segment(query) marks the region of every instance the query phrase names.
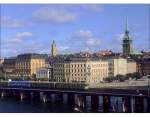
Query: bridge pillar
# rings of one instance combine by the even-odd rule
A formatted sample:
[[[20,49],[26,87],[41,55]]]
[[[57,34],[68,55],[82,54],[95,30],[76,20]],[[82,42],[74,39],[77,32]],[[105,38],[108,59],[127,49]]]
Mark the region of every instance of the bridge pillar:
[[[95,94],[91,95],[91,108],[92,112],[98,112],[99,104],[99,96],[97,95],[93,95]]]
[[[135,112],[138,113],[144,112],[144,98],[139,96],[137,97],[135,97]]]
[[[40,101],[40,92],[36,91],[34,91],[30,93],[31,99],[33,101]]]
[[[111,104],[110,97],[111,96],[104,95],[103,98],[103,112],[109,112],[110,108],[110,102]]]
[[[51,93],[50,95],[50,99],[51,103],[57,102],[56,101],[56,94],[55,93]]]
[[[20,91],[19,93],[19,97],[21,101],[25,100],[30,99],[30,92],[26,91]],[[16,93],[16,95],[17,95],[17,94]]]
[[[81,109],[82,110],[84,110],[86,107],[86,96],[81,94],[77,94],[76,97],[76,101],[77,107]]]
[[[14,89],[12,92],[13,97],[17,96],[16,95],[16,91]]]
[[[6,91],[2,91],[1,94],[1,98],[2,98],[7,96]]]
[[[62,104],[63,102],[63,93],[57,93],[56,96],[56,103]]]
[[[75,102],[75,95],[72,93],[68,93],[67,96],[67,103],[72,106],[74,106]]]
[[[20,99],[22,102],[25,98],[25,93],[24,92],[20,92]]]
[[[44,92],[40,92],[40,101],[43,101],[41,102],[46,103],[48,100],[48,95]]]
[[[12,92],[12,96],[15,98],[20,99],[20,91],[14,90]]]
[[[126,96],[122,98],[123,108],[123,112],[131,112],[131,98],[127,96]]]
[[[150,97],[147,97],[147,103],[146,101],[147,105],[147,112],[150,112]]]
[[[2,90],[0,96],[2,97],[0,98],[8,97],[12,97],[12,91],[8,90]]]

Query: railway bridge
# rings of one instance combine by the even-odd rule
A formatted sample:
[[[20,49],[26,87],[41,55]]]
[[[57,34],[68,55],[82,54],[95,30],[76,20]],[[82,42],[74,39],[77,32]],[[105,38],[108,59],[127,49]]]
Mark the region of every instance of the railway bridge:
[[[53,96],[54,101],[57,103],[63,104],[64,100],[64,98],[67,99],[67,103],[73,107],[73,108],[78,109],[84,112],[84,110],[86,107],[87,101],[87,97],[89,97],[90,98],[91,112],[98,112],[99,104],[99,96],[103,96],[103,112],[110,112],[111,100],[111,96],[121,97],[122,99],[122,112],[144,112],[144,109],[145,105],[143,104],[146,104],[147,110],[147,112],[150,112],[150,100],[149,91],[147,86],[142,86],[124,87],[120,88],[114,87],[115,88],[110,87],[92,88],[88,87],[88,84],[76,83],[57,83],[53,82],[53,83],[44,82],[40,83],[40,82],[17,81],[11,82],[0,82],[0,92],[1,98],[8,97],[14,97],[22,101],[25,100],[41,101],[44,103],[48,103],[53,100],[52,99]],[[146,100],[146,103],[144,103],[144,100]],[[114,111],[115,113],[115,108]]]

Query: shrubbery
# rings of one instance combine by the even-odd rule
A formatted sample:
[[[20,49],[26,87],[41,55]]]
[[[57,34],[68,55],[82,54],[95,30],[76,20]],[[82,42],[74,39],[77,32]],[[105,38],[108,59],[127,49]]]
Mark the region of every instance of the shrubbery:
[[[129,80],[131,78],[132,79],[136,79],[136,80],[141,78],[142,77],[139,73],[135,72],[137,73],[131,73],[126,75],[122,75],[118,74],[118,75],[114,77],[115,76],[108,77],[103,80],[109,82],[117,81],[122,82],[126,80]]]

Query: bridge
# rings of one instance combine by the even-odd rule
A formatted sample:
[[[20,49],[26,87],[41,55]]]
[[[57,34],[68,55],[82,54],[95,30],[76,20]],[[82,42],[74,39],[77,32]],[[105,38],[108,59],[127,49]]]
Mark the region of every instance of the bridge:
[[[121,97],[122,99],[123,104],[123,108],[122,112],[143,112],[144,110],[144,99],[146,99],[146,103],[148,108],[147,112],[150,112],[150,104],[149,87],[146,85],[134,85],[128,86],[122,85],[122,87],[118,85],[113,86],[111,83],[110,86],[106,84],[105,86],[98,87],[98,83],[95,87],[87,84],[81,83],[60,83],[52,82],[54,83],[46,82],[35,82],[31,81],[29,82],[18,82],[20,83],[14,82],[0,82],[0,93],[2,98],[5,97],[14,97],[20,100],[32,100],[41,101],[45,103],[48,103],[51,99],[52,96],[55,96],[56,102],[61,103],[63,103],[64,97],[65,96],[67,97],[67,101],[69,105],[75,106],[81,109],[82,110],[84,110],[86,106],[86,98],[89,97],[91,98],[91,112],[96,112],[98,111],[99,101],[99,96],[103,96],[103,112],[109,112],[109,110],[111,103],[111,99],[110,101],[111,96]]]

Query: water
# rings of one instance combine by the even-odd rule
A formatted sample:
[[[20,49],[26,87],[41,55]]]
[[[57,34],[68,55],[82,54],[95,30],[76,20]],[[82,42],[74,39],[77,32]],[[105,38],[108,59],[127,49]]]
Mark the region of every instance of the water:
[[[76,112],[72,106],[65,104],[60,104],[52,102],[49,102],[45,103],[41,102],[25,101],[20,101],[19,99],[7,97],[8,98],[1,98],[0,101],[0,113],[72,113]],[[115,108],[119,108],[117,110],[117,112],[122,112],[122,101],[121,97],[113,97],[112,95],[111,100],[111,105],[109,111],[112,112],[113,112],[113,105]],[[91,107],[90,100],[91,100],[89,96],[87,96],[86,101],[86,110],[82,111],[85,112],[91,112]],[[98,112],[103,112],[103,97],[101,96],[99,96],[99,105]],[[146,108],[145,106],[144,112],[146,112]],[[144,101],[145,105],[146,105],[145,99]],[[64,102],[66,102],[65,100]]]
[[[73,109],[74,108],[70,108],[67,104],[67,106],[64,104],[63,106],[62,104],[50,103],[35,102],[29,101],[21,101],[11,98],[2,98],[4,99],[0,99],[0,112],[3,113],[56,113],[60,112],[58,113],[74,112]]]

